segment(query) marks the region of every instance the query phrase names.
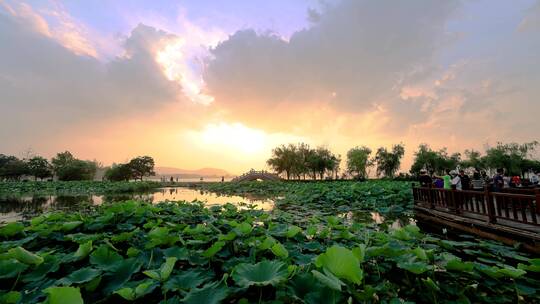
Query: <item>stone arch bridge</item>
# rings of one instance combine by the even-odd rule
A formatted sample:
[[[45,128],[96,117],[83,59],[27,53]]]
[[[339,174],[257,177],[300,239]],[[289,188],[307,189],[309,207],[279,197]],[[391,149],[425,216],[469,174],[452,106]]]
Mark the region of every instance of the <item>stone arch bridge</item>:
[[[279,175],[265,171],[259,171],[251,170],[231,180],[231,182],[253,181],[258,180],[279,181],[283,179],[279,176]]]

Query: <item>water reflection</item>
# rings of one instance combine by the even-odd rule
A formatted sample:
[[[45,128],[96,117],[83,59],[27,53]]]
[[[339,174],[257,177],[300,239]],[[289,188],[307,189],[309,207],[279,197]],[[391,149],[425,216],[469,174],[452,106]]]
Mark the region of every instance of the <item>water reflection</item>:
[[[250,206],[257,209],[270,210],[274,207],[272,200],[249,196],[244,197],[238,196],[224,196],[192,189],[176,187],[177,188],[162,188],[155,192],[149,193],[119,194],[97,195],[59,195],[8,197],[0,198],[0,222],[10,222],[28,219],[46,211],[54,210],[75,211],[87,210],[93,206],[121,201],[134,199],[151,203],[156,203],[166,201],[192,201],[196,200],[205,202],[207,206],[222,205],[226,203],[232,203],[237,205],[241,208],[246,208]]]

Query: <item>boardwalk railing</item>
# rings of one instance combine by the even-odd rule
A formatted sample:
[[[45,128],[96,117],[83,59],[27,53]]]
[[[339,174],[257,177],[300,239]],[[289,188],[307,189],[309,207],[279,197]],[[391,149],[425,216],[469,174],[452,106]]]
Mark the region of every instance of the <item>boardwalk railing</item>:
[[[424,187],[417,187],[413,184],[413,195],[415,204],[425,208],[434,209],[461,216],[484,220],[490,223],[495,223],[512,226],[508,221],[521,223],[536,226],[540,226],[540,193],[539,189],[524,191],[517,193],[493,192],[486,188],[482,191],[466,191]]]

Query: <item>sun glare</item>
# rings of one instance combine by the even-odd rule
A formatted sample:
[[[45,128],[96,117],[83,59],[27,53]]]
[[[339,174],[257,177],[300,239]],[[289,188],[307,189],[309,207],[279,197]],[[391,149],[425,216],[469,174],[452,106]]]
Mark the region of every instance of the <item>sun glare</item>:
[[[162,66],[163,72],[169,80],[178,82],[182,87],[184,94],[191,100],[201,104],[208,105],[214,101],[214,97],[203,93],[204,82],[201,75],[201,68],[195,58],[192,58],[186,49],[187,47],[184,39],[177,38],[167,45],[156,54],[156,61]]]
[[[261,152],[264,150],[267,140],[267,136],[264,131],[249,128],[240,123],[234,123],[230,124],[226,123],[221,123],[217,124],[208,124],[202,132],[201,136],[204,143],[210,145],[219,145],[237,150],[247,154],[253,154]]]

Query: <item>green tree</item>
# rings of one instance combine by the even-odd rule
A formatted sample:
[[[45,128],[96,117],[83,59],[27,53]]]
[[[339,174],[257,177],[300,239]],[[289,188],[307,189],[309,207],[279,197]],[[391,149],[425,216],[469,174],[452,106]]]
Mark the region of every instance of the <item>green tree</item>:
[[[145,176],[155,176],[154,168],[155,164],[153,158],[149,156],[141,156],[133,159],[127,164],[131,170],[132,177],[135,179],[139,179],[142,181]]]
[[[377,165],[377,175],[379,176],[383,175],[389,178],[393,178],[396,173],[400,168],[401,160],[404,155],[405,150],[403,144],[399,144],[392,147],[392,151],[388,151],[386,148],[382,147],[378,149],[374,159],[374,161]]]
[[[460,159],[460,154],[456,153],[452,155],[448,155],[448,152],[446,148],[441,149],[438,151],[434,151],[426,144],[421,144],[418,149],[418,151],[414,153],[414,161],[410,171],[411,174],[418,175],[421,169],[425,169],[429,171],[432,171],[438,174],[444,174],[444,171],[448,169],[455,169],[459,163]]]
[[[331,152],[328,148],[321,146],[316,149],[314,154],[312,166],[312,170],[318,174],[321,180],[324,179],[324,176],[327,171],[333,172],[333,171],[336,166],[339,167],[338,157]],[[314,174],[314,175],[316,179],[316,174]]]
[[[527,164],[526,160],[531,158],[534,151],[538,145],[538,141],[533,141],[533,142],[521,144],[514,143],[504,144],[499,142],[495,147],[487,149],[485,157],[483,159],[488,168],[503,168],[511,175],[522,175],[524,172],[524,164]]]
[[[51,166],[48,161],[44,158],[40,156],[35,156],[31,158],[30,158],[27,163],[30,175],[34,176],[35,179],[39,178],[40,179],[51,177],[53,174]]]
[[[287,145],[282,145],[277,147],[272,150],[272,154],[271,158],[267,160],[267,163],[277,174],[281,174],[285,172],[287,179],[291,179],[292,175],[297,173],[298,168],[301,161],[299,155],[297,147],[292,144]]]
[[[54,172],[58,179],[63,181],[82,180],[89,180],[93,179],[97,170],[97,163],[93,161],[87,161],[76,159],[69,151],[65,151],[57,154],[51,161],[53,168]]]
[[[112,166],[105,171],[104,177],[106,180],[115,181],[128,181],[133,177],[131,168],[129,164],[113,164]]]
[[[293,170],[299,173],[297,174],[302,176],[304,180],[306,179],[306,175],[310,174],[309,161],[310,158],[314,152],[314,150],[310,148],[311,147],[307,144],[303,143],[299,143],[296,150],[298,154],[297,159],[298,157],[298,163],[295,169]]]
[[[462,168],[474,168],[478,170],[486,168],[480,152],[475,150],[465,150],[464,154],[465,154],[466,159],[462,160],[460,164]]]
[[[351,174],[358,178],[365,179],[368,175],[367,171],[368,167],[372,166],[374,164],[370,158],[372,151],[371,149],[365,146],[358,147],[358,146],[351,149],[347,152],[347,171]]]
[[[29,172],[28,168],[27,163],[22,160],[18,159],[17,157],[13,156],[0,155],[0,178],[1,180],[5,179],[10,180],[19,180],[23,175],[27,175]]]

